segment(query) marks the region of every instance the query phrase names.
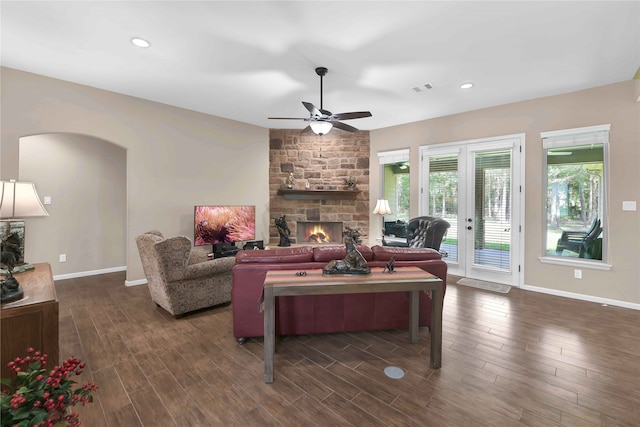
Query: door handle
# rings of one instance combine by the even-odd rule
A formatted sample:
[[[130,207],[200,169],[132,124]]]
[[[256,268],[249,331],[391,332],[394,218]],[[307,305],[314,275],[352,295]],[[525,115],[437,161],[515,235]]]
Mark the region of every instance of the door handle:
[[[472,218],[468,218],[467,220],[468,222],[472,222],[474,220]]]
[[[471,226],[467,226],[467,230],[472,230],[472,227]]]

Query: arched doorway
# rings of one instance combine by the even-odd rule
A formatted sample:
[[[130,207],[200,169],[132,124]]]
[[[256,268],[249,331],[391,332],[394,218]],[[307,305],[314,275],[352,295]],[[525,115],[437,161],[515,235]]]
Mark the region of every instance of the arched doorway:
[[[68,278],[126,269],[126,164],[127,150],[111,142],[87,135],[67,133],[50,133],[21,137],[19,141],[19,180],[35,182],[40,198],[51,197],[51,205],[45,205],[50,217],[29,219],[26,225],[25,242],[25,256],[31,262],[50,262],[55,278]],[[60,262],[60,254],[66,255],[66,262]]]

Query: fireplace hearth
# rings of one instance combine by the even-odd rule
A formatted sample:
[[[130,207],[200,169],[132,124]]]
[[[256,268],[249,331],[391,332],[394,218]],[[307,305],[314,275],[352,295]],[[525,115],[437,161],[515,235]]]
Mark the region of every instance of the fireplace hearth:
[[[316,221],[314,222],[297,222],[296,227],[296,243],[303,243],[330,244],[342,243],[342,238],[343,226],[342,222],[326,222]]]

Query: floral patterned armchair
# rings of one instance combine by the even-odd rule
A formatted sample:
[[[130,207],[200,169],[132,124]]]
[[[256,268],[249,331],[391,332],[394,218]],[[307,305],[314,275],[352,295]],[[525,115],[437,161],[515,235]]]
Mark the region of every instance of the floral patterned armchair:
[[[152,300],[177,318],[188,312],[224,303],[231,302],[231,285],[232,277],[231,272],[235,262],[235,258],[231,257],[208,260],[205,251],[192,250],[191,240],[185,236],[178,236],[165,239],[160,231],[153,230],[136,237],[136,241]]]

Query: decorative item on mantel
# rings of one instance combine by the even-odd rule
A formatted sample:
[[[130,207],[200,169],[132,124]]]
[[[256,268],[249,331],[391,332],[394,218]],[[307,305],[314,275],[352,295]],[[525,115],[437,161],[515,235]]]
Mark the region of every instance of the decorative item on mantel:
[[[347,190],[356,190],[358,189],[357,184],[357,178],[354,176],[350,176],[352,177],[344,178],[344,182],[347,187]]]
[[[275,219],[275,224],[279,234],[280,240],[278,246],[283,247],[288,247],[291,245],[290,241],[289,236],[291,232],[286,222],[285,215]]]
[[[293,189],[294,187],[295,182],[294,177],[292,171],[287,178],[287,182],[286,187],[289,189]]]
[[[359,233],[355,230],[347,227],[345,232],[343,233],[346,250],[346,257],[341,260],[331,260],[323,269],[323,274],[370,274],[371,270],[366,260],[360,251],[359,252],[356,246]]]

